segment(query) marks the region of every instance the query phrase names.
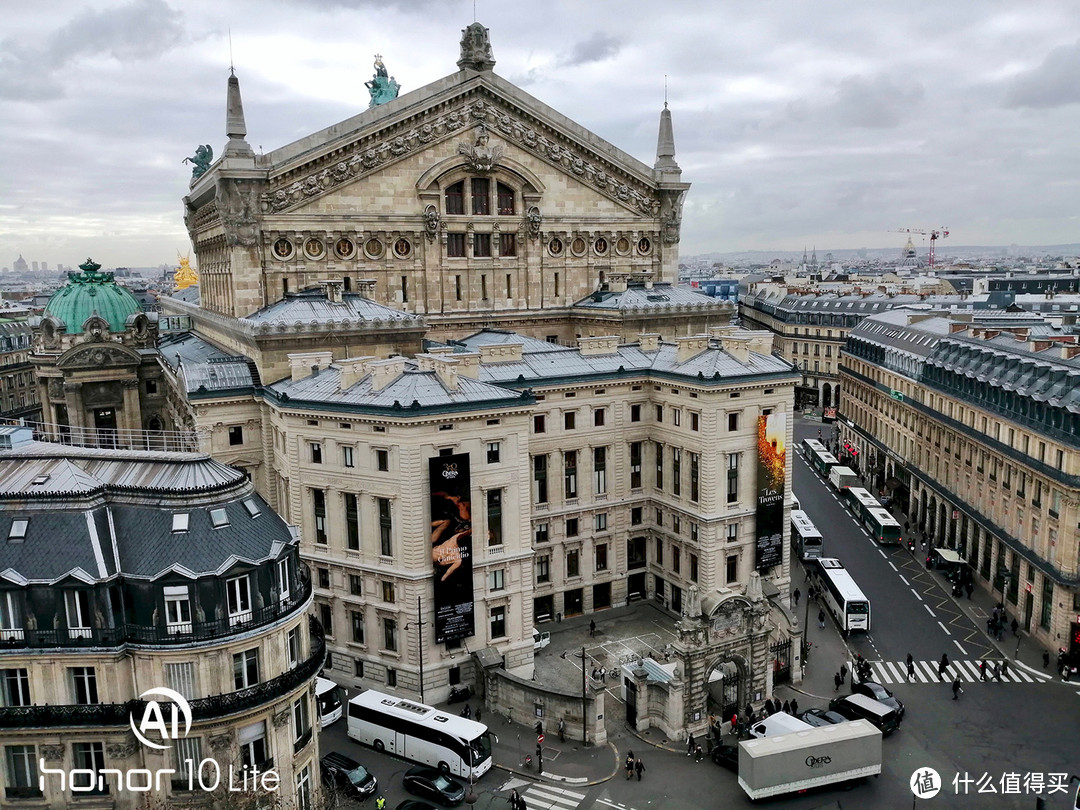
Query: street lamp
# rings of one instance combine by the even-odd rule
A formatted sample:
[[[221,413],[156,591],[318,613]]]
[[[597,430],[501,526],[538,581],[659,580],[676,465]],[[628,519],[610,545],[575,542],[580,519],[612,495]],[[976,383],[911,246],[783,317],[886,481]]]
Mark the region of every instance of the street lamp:
[[[422,621],[421,602],[421,597],[417,596],[417,622],[408,622],[405,626],[406,631],[413,627],[417,628],[418,632],[417,636],[418,646],[419,674],[419,694],[421,703],[425,703],[424,690],[424,678],[423,659],[424,655],[423,644],[423,629],[429,622]]]

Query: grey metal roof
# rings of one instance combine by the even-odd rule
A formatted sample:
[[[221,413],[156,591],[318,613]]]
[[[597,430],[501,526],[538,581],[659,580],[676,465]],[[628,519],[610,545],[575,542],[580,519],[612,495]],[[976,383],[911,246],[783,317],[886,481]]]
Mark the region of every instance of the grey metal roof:
[[[167,297],[193,304],[197,306],[201,304],[200,296],[199,285],[194,285],[183,290],[171,293]]]
[[[524,353],[559,351],[573,351],[573,347],[564,347],[542,340],[511,331],[501,330],[485,329],[451,343],[456,347],[461,347],[465,351],[478,351],[481,346],[512,344],[522,344]]]
[[[647,289],[644,285],[631,283],[623,292],[599,291],[577,302],[572,306],[583,309],[626,310],[662,310],[690,306],[720,310],[726,307],[724,303],[701,292],[665,283],[658,283]]]
[[[319,324],[348,322],[354,326],[375,325],[385,322],[415,322],[418,326],[422,325],[422,319],[413,314],[382,305],[354,293],[344,293],[340,303],[329,301],[324,292],[318,289],[312,289],[287,294],[285,298],[253,313],[242,320],[257,324],[285,325],[302,324]]]
[[[161,335],[159,348],[162,359],[185,380],[185,389],[190,393],[204,389],[210,391],[250,387],[254,385],[250,362],[246,357],[230,354],[193,332],[180,332]]]

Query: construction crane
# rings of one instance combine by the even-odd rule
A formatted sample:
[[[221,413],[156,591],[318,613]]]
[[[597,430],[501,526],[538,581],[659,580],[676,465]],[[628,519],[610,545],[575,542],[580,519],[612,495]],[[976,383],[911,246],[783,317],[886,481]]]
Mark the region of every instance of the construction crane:
[[[935,261],[935,241],[940,238],[945,238],[949,236],[949,230],[945,227],[941,227],[927,230],[904,228],[895,229],[891,232],[914,234],[929,236],[930,244],[928,258],[928,264],[930,268],[934,267]]]

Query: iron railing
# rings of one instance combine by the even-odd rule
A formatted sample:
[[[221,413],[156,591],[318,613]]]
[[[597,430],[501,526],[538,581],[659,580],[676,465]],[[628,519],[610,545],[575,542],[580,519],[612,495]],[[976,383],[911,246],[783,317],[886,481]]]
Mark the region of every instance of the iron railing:
[[[309,616],[311,647],[311,655],[297,666],[272,679],[238,691],[196,699],[189,701],[193,721],[210,720],[253,709],[279,699],[315,676],[323,666],[326,652],[325,636],[321,626],[315,618]],[[124,703],[81,705],[41,705],[0,708],[0,729],[128,726],[130,717],[143,717],[147,701],[131,700]]]
[[[3,424],[25,426],[32,429],[34,440],[83,447],[134,450],[171,451],[180,452],[200,452],[198,436],[195,431],[159,431],[80,427],[20,419],[2,419]]]

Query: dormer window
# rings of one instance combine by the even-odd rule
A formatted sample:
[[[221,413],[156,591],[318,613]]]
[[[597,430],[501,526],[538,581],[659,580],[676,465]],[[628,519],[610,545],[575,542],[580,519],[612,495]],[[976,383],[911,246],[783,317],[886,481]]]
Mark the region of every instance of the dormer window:
[[[184,512],[182,513],[174,513],[172,517],[172,533],[181,533],[189,531],[189,513]]]
[[[226,580],[227,606],[230,626],[252,620],[251,588],[249,576],[245,575]]]
[[[252,499],[247,499],[242,502],[245,508],[251,518],[257,518],[261,513],[258,504]]]
[[[90,639],[92,634],[91,626],[90,593],[85,590],[72,590],[66,592],[66,605],[68,632],[70,638]]]
[[[24,636],[21,605],[18,595],[12,591],[0,592],[0,640],[21,640]]]
[[[35,486],[39,486],[45,484],[50,480],[51,476],[50,474],[44,474],[36,477],[32,480],[31,484]]]
[[[189,590],[188,586],[164,586],[164,594],[166,623],[168,634],[190,633],[192,629]]]
[[[9,530],[8,542],[20,543],[25,540],[28,528],[29,519],[23,518],[18,518],[13,520]]]
[[[227,513],[224,508],[210,509],[210,515],[211,523],[214,529],[225,527],[229,525],[229,521]]]

